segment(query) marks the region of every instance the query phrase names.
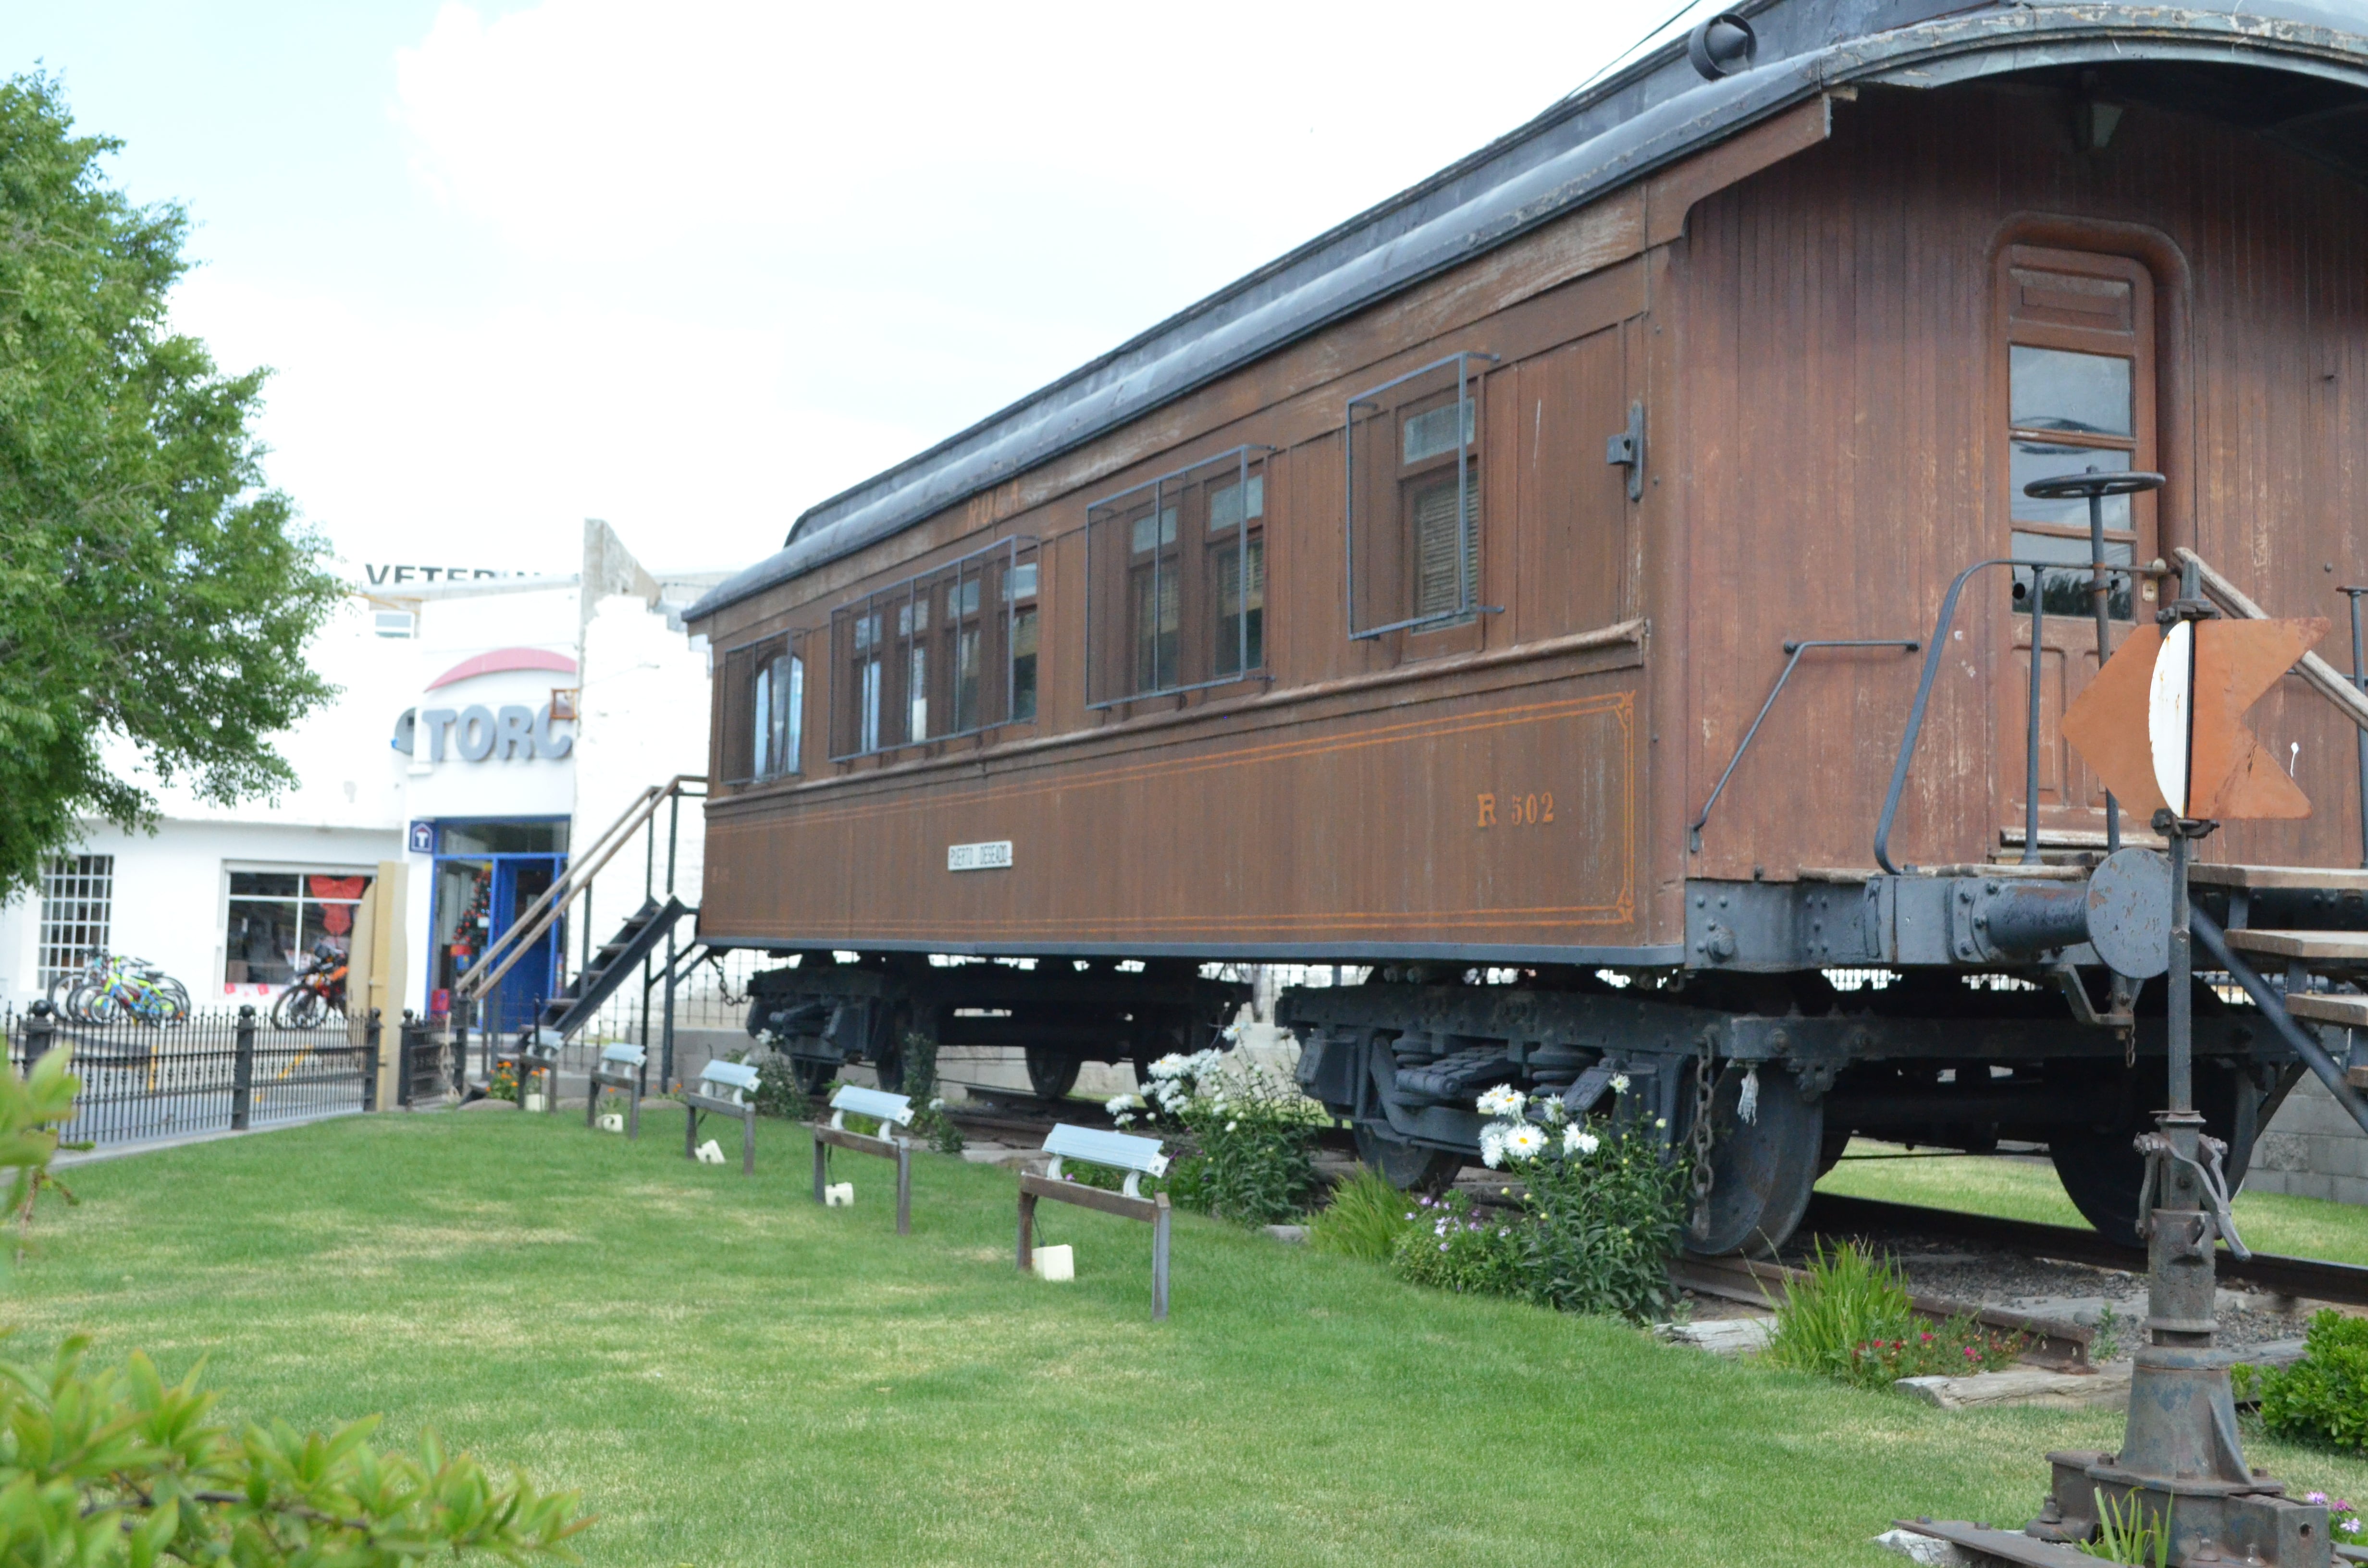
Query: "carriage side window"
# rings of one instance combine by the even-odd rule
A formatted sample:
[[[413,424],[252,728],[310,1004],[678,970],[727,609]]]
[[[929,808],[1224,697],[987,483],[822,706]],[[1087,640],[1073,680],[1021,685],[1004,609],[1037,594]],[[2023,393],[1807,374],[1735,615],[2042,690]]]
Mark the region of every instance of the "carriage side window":
[[[1087,703],[1102,708],[1144,696],[1203,688],[1256,676],[1264,667],[1264,588],[1267,446],[1243,446],[1089,505],[1087,535]]]
[[[1350,633],[1362,639],[1401,630],[1434,630],[1470,622],[1485,607],[1479,603],[1482,483],[1479,435],[1480,376],[1496,356],[1470,353],[1445,358],[1353,398],[1348,407],[1348,532]]]
[[[2153,468],[2151,280],[2142,265],[2127,258],[2015,246],[2005,259],[2003,317],[2007,338],[2010,551],[2017,559],[2067,562],[2067,569],[2040,571],[2042,605],[2046,616],[2089,617],[2092,549],[2086,500],[2037,500],[2023,494],[2031,481],[2062,474]],[[2154,553],[2140,535],[2150,519],[2124,495],[2103,500],[2104,561],[2123,566]],[[2125,622],[2134,617],[2131,578],[2112,578],[2107,602],[2110,617]],[[2030,614],[2033,572],[2017,568],[2011,591],[2016,613]]]
[[[831,755],[836,761],[913,744],[972,734],[1002,722],[1034,719],[1036,699],[1037,552],[1033,539],[1013,539],[868,595],[835,612],[832,620]]]
[[[746,785],[801,772],[803,693],[803,633],[786,633],[727,651],[722,655],[719,683],[723,777],[728,785]]]
[[[759,780],[802,772],[802,731],[803,695],[803,660],[785,641],[758,658],[751,698],[753,748],[751,777]]]
[[[1011,677],[1011,718],[1016,722],[1033,722],[1038,712],[1038,651],[1039,645],[1038,563],[1032,559],[1014,567],[1008,580],[1011,609],[1012,643]]]

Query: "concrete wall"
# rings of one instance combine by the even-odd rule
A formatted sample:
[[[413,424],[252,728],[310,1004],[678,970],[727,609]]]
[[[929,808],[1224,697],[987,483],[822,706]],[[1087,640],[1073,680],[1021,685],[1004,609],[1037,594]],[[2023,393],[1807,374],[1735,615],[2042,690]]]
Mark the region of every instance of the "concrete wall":
[[[2247,1191],[2283,1193],[2368,1205],[2368,1138],[2314,1076],[2306,1074],[2289,1095],[2258,1144],[2244,1186]]]

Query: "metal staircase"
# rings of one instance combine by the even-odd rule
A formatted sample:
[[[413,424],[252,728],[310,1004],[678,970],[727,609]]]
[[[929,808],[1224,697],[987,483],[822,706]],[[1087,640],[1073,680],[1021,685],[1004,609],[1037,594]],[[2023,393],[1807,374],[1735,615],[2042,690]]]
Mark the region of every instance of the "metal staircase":
[[[626,983],[635,967],[673,933],[679,921],[691,911],[671,892],[662,901],[651,896],[588,959],[559,994],[545,1000],[537,1020],[538,1027],[569,1040],[591,1020],[604,1002]]]
[[[2230,889],[2230,926],[2225,929],[2200,907],[2191,912],[2191,926],[2203,951],[2244,990],[2269,1025],[2308,1067],[2363,1131],[2368,1131],[2368,1104],[2360,1092],[2368,1086],[2368,1043],[2359,1031],[2368,1028],[2368,997],[2360,988],[2368,982],[2368,931],[2312,926],[2252,926],[2236,924],[2250,912],[2244,881],[2264,874],[2310,881],[2304,911],[2345,912],[2359,919],[2358,895],[2368,874],[2302,868],[2199,867],[2239,884]],[[2341,1060],[2328,1049],[2323,1029],[2342,1028]],[[2260,971],[2261,960],[2284,971],[2276,983]]]

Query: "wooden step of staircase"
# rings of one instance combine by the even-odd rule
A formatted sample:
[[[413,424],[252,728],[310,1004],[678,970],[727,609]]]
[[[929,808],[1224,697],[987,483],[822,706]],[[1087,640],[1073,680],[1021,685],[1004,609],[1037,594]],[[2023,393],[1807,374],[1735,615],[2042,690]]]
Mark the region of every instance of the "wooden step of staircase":
[[[2228,930],[2226,934],[2229,945],[2237,949],[2293,960],[2368,965],[2368,932],[2354,931],[2247,928]]]
[[[2193,883],[2249,891],[2320,890],[2368,892],[2368,869],[2240,865],[2193,864],[2189,871]]]
[[[2368,1028],[2368,996],[2316,993],[2290,993],[2283,998],[2287,1011],[2295,1017],[2354,1028]]]

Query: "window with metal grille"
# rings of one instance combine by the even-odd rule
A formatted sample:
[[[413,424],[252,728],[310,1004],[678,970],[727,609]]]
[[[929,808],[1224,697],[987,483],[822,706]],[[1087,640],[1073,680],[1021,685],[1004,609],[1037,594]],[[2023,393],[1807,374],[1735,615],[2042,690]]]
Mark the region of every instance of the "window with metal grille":
[[[1347,422],[1347,509],[1349,619],[1351,636],[1365,639],[1401,630],[1429,630],[1467,623],[1486,607],[1478,604],[1482,495],[1479,432],[1480,377],[1494,355],[1465,353],[1444,358],[1350,399]]]
[[[1264,666],[1266,461],[1274,449],[1252,444],[1171,472],[1093,504],[1087,509],[1087,703],[1097,709],[1146,695],[1202,688],[1255,676]]]
[[[39,984],[45,989],[60,976],[79,971],[94,957],[108,952],[114,858],[110,855],[63,855],[52,858],[44,869],[41,885],[41,906],[38,939]]]
[[[1004,722],[1030,722],[1036,717],[1039,628],[1037,543],[1033,538],[1017,537],[865,596],[834,612],[831,630],[830,756],[837,761],[916,743],[970,735]]]

